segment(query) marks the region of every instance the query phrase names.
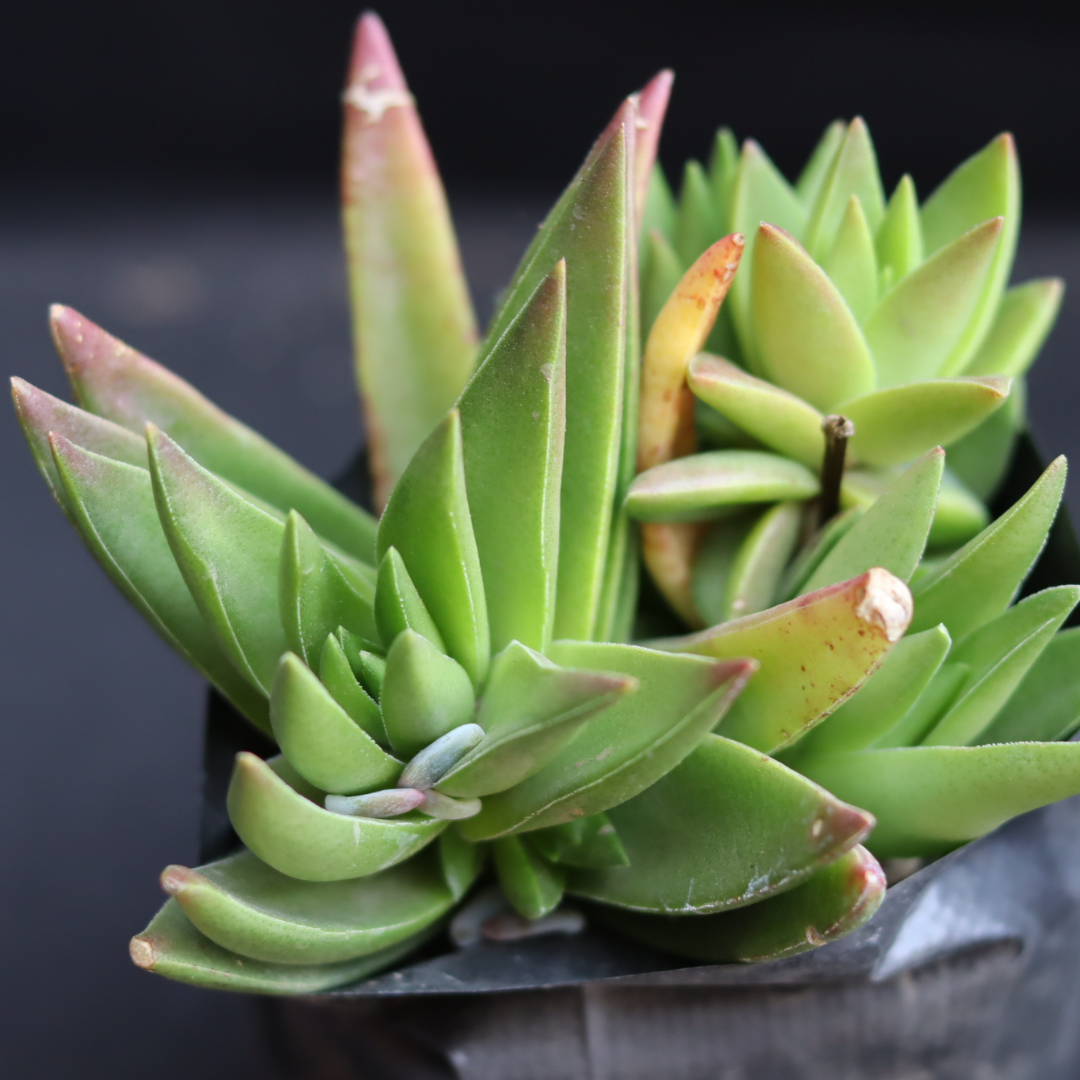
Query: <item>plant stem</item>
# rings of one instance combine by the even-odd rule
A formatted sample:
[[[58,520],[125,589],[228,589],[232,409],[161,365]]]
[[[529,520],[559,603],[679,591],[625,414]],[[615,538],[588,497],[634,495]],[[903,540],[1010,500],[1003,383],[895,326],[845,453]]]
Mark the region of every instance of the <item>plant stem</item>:
[[[851,420],[841,414],[830,414],[823,419],[822,428],[825,435],[826,443],[821,472],[821,489],[819,513],[819,527],[823,526],[840,511],[840,492],[844,468],[847,442],[855,433],[855,426]]]

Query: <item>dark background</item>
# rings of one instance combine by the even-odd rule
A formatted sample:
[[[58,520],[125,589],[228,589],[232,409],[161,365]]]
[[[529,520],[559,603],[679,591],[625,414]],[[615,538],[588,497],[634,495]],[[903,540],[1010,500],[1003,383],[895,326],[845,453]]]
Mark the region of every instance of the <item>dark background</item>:
[[[347,462],[358,437],[335,202],[339,94],[355,7],[340,0],[192,0],[185,4],[125,0],[9,2],[0,13],[0,347],[6,372],[65,393],[44,325],[47,302],[68,302],[176,370],[322,474],[332,476]],[[874,131],[887,186],[911,170],[924,197],[955,164],[1005,127],[1017,134],[1024,171],[1027,220],[1015,278],[1054,273],[1080,280],[1078,28],[1036,4],[1012,5],[1008,14],[916,3],[869,16],[864,6],[744,4],[439,3],[393,0],[381,5],[447,180],[477,305],[484,315],[543,213],[621,97],[666,64],[679,72],[661,157],[673,169],[687,154],[705,155],[717,123],[758,138],[791,176],[827,121],[861,111]],[[0,753],[0,1078],[223,1078],[266,1076],[255,1015],[246,1000],[177,986],[134,970],[125,947],[162,900],[155,878],[166,863],[194,861],[203,687],[112,590],[52,504],[9,413],[0,415],[0,552],[5,572],[0,638]],[[1030,384],[1033,424],[1045,450],[1078,452],[1080,308],[1071,298]]]

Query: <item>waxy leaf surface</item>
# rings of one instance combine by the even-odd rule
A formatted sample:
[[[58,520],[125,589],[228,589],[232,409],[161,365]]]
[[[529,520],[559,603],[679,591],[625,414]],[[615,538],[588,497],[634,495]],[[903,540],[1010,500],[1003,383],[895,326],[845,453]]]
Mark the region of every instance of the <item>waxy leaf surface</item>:
[[[353,721],[381,746],[389,743],[378,704],[358,680],[350,662],[337,636],[329,635],[324,645],[320,660],[319,678],[331,696]]]
[[[1030,281],[1008,290],[1002,297],[993,322],[979,349],[963,369],[967,375],[1001,375],[1015,378],[1023,374],[1034,360],[1051,329],[1059,311],[1064,291],[1064,282],[1058,277]]]
[[[495,869],[504,895],[518,913],[526,919],[539,919],[552,912],[562,900],[565,884],[565,870],[547,861],[530,848],[527,842],[515,836],[507,836],[494,841],[492,846]]]
[[[901,179],[889,201],[885,216],[878,230],[875,243],[878,264],[894,285],[918,267],[924,260],[922,232],[915,186],[910,175],[904,175]]]
[[[847,126],[842,120],[836,120],[829,125],[816,145],[795,183],[795,191],[801,201],[807,206],[813,206],[827,177],[846,134]]]
[[[572,871],[568,881],[568,892],[634,910],[672,914],[702,914],[746,905],[793,886],[861,841],[873,826],[873,819],[860,809],[845,804],[789,768],[737,742],[709,734],[685,761],[646,791],[608,812],[629,857],[629,866],[598,871]]]
[[[374,603],[374,613],[380,637],[385,647],[389,648],[398,635],[407,630],[412,630],[424,637],[442,652],[446,652],[445,644],[399,553],[392,547],[387,550],[379,566]]]
[[[704,170],[698,161],[688,160],[685,164],[675,222],[674,247],[685,266],[693,263],[703,251],[719,238],[724,229],[717,215],[711,186]]]
[[[844,299],[856,320],[861,324],[877,304],[878,296],[878,273],[873,234],[857,195],[851,195],[836,238],[828,257],[821,264]]]

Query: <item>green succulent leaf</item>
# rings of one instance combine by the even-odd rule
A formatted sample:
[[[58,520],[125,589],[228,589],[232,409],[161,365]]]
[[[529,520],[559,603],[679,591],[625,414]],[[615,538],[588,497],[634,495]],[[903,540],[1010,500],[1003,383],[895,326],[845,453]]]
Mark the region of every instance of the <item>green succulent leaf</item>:
[[[850,506],[817,530],[808,540],[787,569],[779,589],[778,598],[783,601],[791,600],[802,592],[805,583],[840,540],[861,517],[867,507],[880,495],[882,491],[875,491],[873,496],[865,498],[860,505]],[[846,481],[842,493],[846,492]]]
[[[229,817],[238,835],[255,856],[283,874],[305,881],[339,881],[366,876],[405,861],[435,839],[446,826],[447,822],[415,813],[384,819],[352,817],[328,811],[320,805],[323,793],[304,781],[281,756],[265,762],[251,753],[241,752],[237,757],[227,799]]]
[[[342,178],[343,218],[353,319],[357,373],[362,390],[378,507],[385,505],[389,491],[423,441],[456,400],[471,373],[476,353],[476,327],[445,194],[415,107],[388,36],[378,17],[368,12],[358,26],[346,93]]]
[[[731,287],[728,301],[743,356],[747,359],[750,370],[759,375],[763,374],[755,343],[751,311],[753,269],[759,226],[764,220],[797,237],[802,234],[806,221],[806,210],[801,200],[759,145],[751,139],[744,143],[732,196],[730,220],[726,229],[745,235],[746,244],[740,266]]]
[[[628,865],[629,861],[616,829],[607,814],[600,813],[529,833],[528,843],[551,861],[565,866],[587,869],[603,869]]]
[[[631,486],[626,503],[628,512],[636,519],[647,521],[698,521],[718,517],[722,507],[780,500],[801,500],[815,496],[819,490],[818,478],[802,464],[776,455],[757,451],[719,450],[679,458],[641,473]]]
[[[1015,380],[1007,400],[975,429],[949,446],[948,453],[949,471],[978,499],[984,502],[990,499],[998,488],[1011,461],[1017,433],[1023,424],[1025,388],[1022,380]]]
[[[851,195],[836,238],[828,257],[821,264],[858,322],[862,323],[874,308],[878,299],[878,270],[873,235],[857,195]]]
[[[761,516],[747,512],[737,516],[716,522],[708,530],[694,555],[691,590],[694,607],[707,627],[724,621],[728,616],[727,594],[736,557]]]
[[[429,848],[403,864],[360,879],[337,882],[305,882],[280,874],[245,850],[196,869],[171,865],[161,874],[164,889],[175,898],[192,924],[218,946],[257,961],[279,964],[335,964],[377,952],[425,930],[450,910],[455,898],[445,882],[437,852]]]
[[[492,651],[497,652],[516,639],[542,652],[550,642],[554,620],[559,548],[559,500],[565,428],[565,367],[566,265],[561,260],[492,348],[460,399],[464,470],[473,527],[486,596]]]
[[[825,182],[841,145],[844,141],[847,125],[841,120],[835,120],[827,127],[808,159],[795,184],[795,191],[800,200],[807,206],[813,206],[816,202],[822,186]]]
[[[845,300],[825,272],[789,234],[767,223],[758,228],[752,268],[751,315],[761,369],[767,378],[821,410],[828,412],[841,402],[870,392],[875,386],[874,361],[863,334]]]
[[[641,228],[641,237],[642,245],[653,232],[657,232],[670,244],[674,239],[677,208],[671,188],[660,164],[655,162],[650,172],[647,191],[642,213]],[[644,248],[641,256],[644,261]]]
[[[462,899],[475,881],[484,865],[486,849],[463,838],[457,829],[451,826],[440,835],[437,842],[440,865],[444,879],[455,901]]]
[[[319,678],[327,691],[334,700],[356,724],[380,745],[385,746],[389,743],[379,706],[358,680],[338,636],[332,634],[327,637],[320,657]]]
[[[905,714],[872,745],[871,749],[887,749],[914,746],[920,743],[944,713],[958,698],[970,676],[970,667],[966,664],[946,661],[933,675],[923,692]]]
[[[877,826],[866,844],[878,857],[937,857],[968,841],[984,835],[1014,816],[1080,793],[1080,742],[1030,743],[1026,742],[970,747],[936,746],[873,750],[823,756],[801,764],[810,777],[840,797],[858,804],[877,817]]]
[[[722,659],[747,656],[758,662],[759,670],[722,721],[719,732],[768,754],[793,742],[830,713],[865,681],[904,633],[911,617],[911,597],[904,583],[884,569],[876,568],[851,580],[834,585],[761,612],[694,634],[655,643],[660,647],[680,652],[690,652]]]
[[[866,124],[857,116],[849,125],[814,202],[805,230],[805,247],[815,260],[824,261],[833,247],[852,196],[858,198],[871,231],[877,230],[885,214],[885,201],[874,150]]]
[[[555,634],[588,640],[596,625],[608,556],[620,456],[625,374],[625,362],[634,226],[632,210],[634,106],[629,102],[621,108],[532,242],[488,331],[487,342],[497,341],[558,260],[566,259],[568,280],[573,283],[567,298],[566,333],[567,414],[562,484],[558,584]]]
[[[486,674],[490,653],[490,634],[481,565],[467,499],[461,416],[456,408],[421,445],[396,484],[379,524],[376,553],[381,560],[392,547],[397,550],[444,641],[447,653],[461,664],[478,687]]]
[[[377,635],[372,606],[374,591],[369,582],[348,579],[336,561],[329,555],[308,523],[295,511],[291,511],[285,523],[279,570],[279,604],[281,621],[289,647],[307,663],[314,664],[329,634],[342,625],[351,632],[371,638]]]
[[[174,648],[223,693],[247,718],[269,735],[270,726],[266,696],[239,673],[210,631],[175,561],[159,519],[150,476],[147,470],[81,449],[58,434],[51,441],[55,469],[63,500],[85,544],[118,588],[166,642]]]
[[[582,729],[577,737],[538,772],[507,791],[486,797],[479,815],[461,825],[464,836],[478,840],[547,827],[605,811],[644,790],[680,762],[721,717],[753,671],[753,663],[742,659],[719,663],[698,657],[674,655],[636,646],[595,643],[554,642],[550,659],[568,667],[624,674],[639,680],[639,689],[610,706]]]
[[[1010,603],[1041,551],[1058,510],[1065,481],[1066,461],[1060,456],[1047,469],[1027,493],[1009,510],[928,574],[920,578],[912,587],[917,607],[911,629],[915,632],[944,622],[954,639],[959,639],[1003,612]]]
[[[475,720],[485,731],[484,739],[438,781],[439,790],[453,796],[484,796],[508,789],[540,770],[572,740],[583,724],[636,688],[634,678],[623,675],[561,667],[516,641],[496,657]]]
[[[719,230],[718,237],[725,229],[730,217],[733,194],[739,167],[739,148],[733,132],[728,127],[721,127],[716,131],[708,166],[708,177]]]
[[[861,463],[872,466],[886,466],[902,464],[936,446],[947,446],[975,429],[1003,404],[1009,395],[1010,381],[999,377],[959,377],[916,382],[886,388],[845,403],[839,408],[855,424],[855,434],[850,443],[850,450]]]
[[[324,792],[340,794],[355,794],[393,786],[401,773],[402,763],[385,753],[336,701],[315,675],[294,654],[286,653],[281,659],[270,696],[270,714],[275,738],[292,767],[311,784]]]
[[[888,387],[957,373],[947,362],[970,327],[975,315],[1003,233],[1003,218],[996,217],[979,224],[937,252],[899,282],[883,298],[866,321],[864,329],[881,387]]]
[[[886,878],[879,864],[865,848],[859,845],[793,888],[744,907],[709,915],[688,917],[644,914],[604,906],[595,913],[601,922],[660,949],[710,963],[758,962],[788,958],[844,936],[865,924],[874,915],[885,896]]]
[[[462,666],[441,652],[424,637],[412,630],[407,630],[398,635],[388,653],[380,700],[385,727],[392,747],[406,759],[412,757],[434,740],[472,719],[475,699],[471,681]]]
[[[819,468],[824,454],[825,442],[822,430],[823,414],[801,398],[765,380],[754,377],[727,360],[702,353],[691,361],[688,377],[689,386],[696,396],[746,432],[772,449],[813,469]]]
[[[1058,315],[1064,291],[1064,282],[1058,277],[1030,281],[1010,289],[1003,295],[992,324],[981,345],[964,370],[968,375],[1001,375],[1015,378],[1024,374],[1040,350]]]
[[[131,955],[137,966],[171,979],[206,988],[238,992],[282,995],[315,993],[359,980],[389,966],[416,948],[427,935],[421,933],[368,955],[332,964],[270,963],[239,955],[221,947],[195,929],[175,899],[170,899],[143,932],[131,940]]]
[[[419,593],[398,551],[392,547],[387,550],[379,566],[374,603],[374,613],[381,640],[388,648],[404,630],[411,630],[423,636],[441,652],[447,651],[441,635]]]
[[[707,175],[699,162],[690,159],[685,165],[675,225],[674,247],[684,265],[689,266],[713,243],[722,235],[723,229],[718,218],[712,191]]]
[[[181,378],[119,341],[70,308],[54,305],[51,314],[52,333],[79,403],[83,408],[143,436],[147,422],[153,423],[208,470],[284,512],[297,508],[321,535],[361,561],[371,562],[374,553],[375,519],[257,433],[222,411]]]
[[[560,903],[564,894],[566,871],[542,857],[526,842],[515,836],[507,836],[493,841],[492,850],[496,872],[505,897],[519,914],[526,919],[539,919],[551,913]]]
[[[643,248],[641,268],[641,325],[642,337],[646,338],[656,318],[679,283],[686,269],[670,244],[659,230],[654,229],[642,240]]]
[[[961,372],[989,329],[1010,274],[1018,237],[1020,214],[1020,178],[1014,140],[1010,134],[1001,134],[981,151],[963,163],[939,186],[922,207],[921,218],[927,253],[932,255],[981,223],[996,217],[1004,218],[1000,241],[968,325],[939,370],[944,376]]]
[[[976,741],[1011,695],[1080,599],[1080,586],[1061,586],[1044,590],[1027,598],[970,634],[954,649],[950,660],[968,665],[971,672],[961,695],[924,739],[924,745],[933,746],[949,745],[962,746]]]
[[[1056,633],[1032,665],[1006,703],[997,713],[989,725],[972,741],[981,744],[1027,741],[1056,741],[1071,736],[1080,722],[1080,681],[1076,678],[1080,657],[1080,627]]]
[[[65,501],[65,492],[57,471],[50,442],[50,434],[56,434],[83,449],[110,459],[147,469],[146,440],[125,428],[80,409],[50,395],[19,378],[12,378],[11,383],[13,400],[17,416],[36,463],[52,494],[70,519],[71,512]]]
[[[873,826],[873,819],[863,811],[843,803],[792,770],[739,743],[711,734],[678,766],[646,791],[608,812],[629,857],[629,866],[600,870],[574,870],[568,878],[568,892],[633,910],[671,914],[704,914],[749,904],[796,885],[861,841]]]
[[[881,566],[906,582],[910,580],[922,557],[934,516],[945,460],[944,451],[935,449],[926,454],[902,474],[839,540],[803,585],[801,590],[806,593],[853,578],[876,566]]]
[[[923,238],[915,186],[909,174],[901,178],[889,202],[885,215],[878,229],[875,243],[878,265],[891,283],[897,284],[924,262]]]
[[[916,703],[941,667],[951,647],[951,640],[943,625],[919,633],[908,635],[901,639],[859,690],[793,748],[791,761],[797,766],[803,756],[865,749],[894,728]]]

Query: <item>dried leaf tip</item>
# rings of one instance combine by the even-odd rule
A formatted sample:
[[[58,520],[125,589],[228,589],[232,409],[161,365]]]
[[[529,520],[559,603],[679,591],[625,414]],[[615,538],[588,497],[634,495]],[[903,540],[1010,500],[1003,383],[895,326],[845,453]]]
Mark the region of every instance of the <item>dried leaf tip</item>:
[[[129,954],[135,965],[145,970],[152,970],[155,962],[155,955],[152,940],[142,935],[136,935],[129,942]]]
[[[358,19],[349,71],[347,87],[343,95],[344,104],[358,110],[369,123],[379,123],[389,109],[399,107],[411,108],[414,103],[384,24],[375,12],[366,12]]]
[[[856,597],[856,614],[859,619],[884,631],[887,640],[891,643],[898,641],[905,634],[913,615],[913,601],[910,591],[904,582],[884,568],[876,567],[867,571],[862,588]]]

